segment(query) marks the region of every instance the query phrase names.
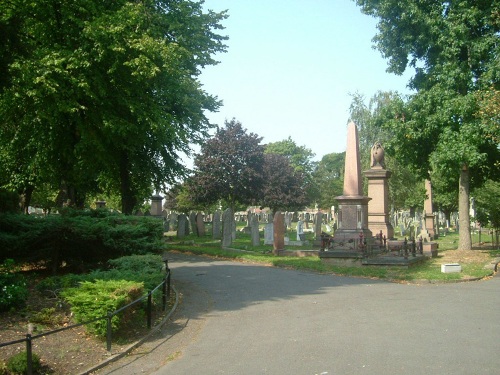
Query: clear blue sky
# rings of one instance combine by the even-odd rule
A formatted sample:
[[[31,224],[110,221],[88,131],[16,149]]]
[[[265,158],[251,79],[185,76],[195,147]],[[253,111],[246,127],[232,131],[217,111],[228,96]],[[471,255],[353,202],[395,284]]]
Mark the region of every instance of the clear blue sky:
[[[227,53],[216,55],[220,62],[217,66],[206,68],[200,79],[206,91],[219,97],[225,103],[219,112],[208,116],[212,122],[222,126],[225,119],[237,118],[247,130],[263,137],[263,143],[280,141],[290,137],[299,145],[311,149],[316,155],[315,160],[320,160],[325,154],[344,151],[346,147],[346,130],[351,93],[359,92],[368,100],[378,91],[397,91],[406,95],[410,72],[402,76],[386,73],[387,63],[378,50],[374,50],[372,40],[376,33],[376,19],[363,14],[352,0],[205,0],[205,7],[215,11],[228,10],[229,16],[223,23],[226,28],[222,33],[229,36]]]

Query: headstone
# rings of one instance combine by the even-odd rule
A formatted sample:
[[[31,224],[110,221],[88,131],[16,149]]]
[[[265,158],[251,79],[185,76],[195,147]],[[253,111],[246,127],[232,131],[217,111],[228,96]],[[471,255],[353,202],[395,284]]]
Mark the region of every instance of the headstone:
[[[163,220],[163,231],[165,232],[169,232],[170,228],[169,226],[169,222],[165,217]]]
[[[297,233],[297,241],[305,241],[304,228],[304,224],[302,220],[299,220],[297,223],[296,231]]]
[[[274,241],[273,223],[266,223],[264,227],[264,244],[267,245],[273,245]]]
[[[200,212],[198,212],[196,216],[196,220],[197,236],[200,237],[204,237],[205,235],[205,227],[203,219],[203,214]]]
[[[273,245],[273,254],[279,255],[284,249],[284,244],[285,227],[283,214],[278,210],[275,214],[273,224],[273,236],[274,240]]]
[[[234,220],[234,216],[231,209],[227,208],[223,213],[223,218],[222,216],[223,222],[223,230],[222,243],[222,247],[229,247],[232,243],[232,236]]]
[[[220,211],[216,211],[213,216],[212,223],[212,233],[213,239],[220,239],[221,237],[221,216]]]
[[[178,217],[177,213],[173,212],[169,215],[169,220],[170,224],[169,225],[172,231],[173,230],[176,228],[177,221],[177,217]]]
[[[314,230],[315,228],[315,238],[316,240],[320,240],[321,239],[322,225],[322,214],[321,212],[317,212],[315,216],[315,225]]]
[[[197,234],[196,219],[196,213],[193,211],[191,211],[189,215],[189,220],[191,227],[191,231],[194,233],[192,234]]]
[[[180,214],[178,217],[177,238],[184,238],[186,235],[185,229],[186,227],[186,217],[184,214]]]
[[[260,241],[259,224],[256,215],[252,215],[250,222],[251,232],[251,238],[252,246],[258,246],[260,245]]]

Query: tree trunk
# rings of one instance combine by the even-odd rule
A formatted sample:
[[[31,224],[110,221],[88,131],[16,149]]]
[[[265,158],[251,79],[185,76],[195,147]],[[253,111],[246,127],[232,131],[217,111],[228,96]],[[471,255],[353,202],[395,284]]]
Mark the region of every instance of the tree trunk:
[[[459,183],[459,238],[458,249],[463,250],[472,250],[472,244],[470,230],[470,224],[469,201],[470,196],[469,191],[469,170],[467,165],[464,165],[461,170],[460,174]]]
[[[137,202],[134,194],[132,188],[132,183],[130,178],[129,169],[129,164],[128,157],[124,152],[121,157],[120,164],[120,179],[121,197],[121,201],[122,213],[128,215],[132,214]]]

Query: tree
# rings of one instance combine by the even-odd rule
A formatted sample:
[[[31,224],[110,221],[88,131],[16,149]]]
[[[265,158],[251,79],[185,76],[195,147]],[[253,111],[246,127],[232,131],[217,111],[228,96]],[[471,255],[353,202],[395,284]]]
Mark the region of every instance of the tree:
[[[123,212],[128,213],[155,188],[159,190],[184,171],[177,157],[179,152],[190,153],[190,143],[200,143],[211,127],[204,111],[214,111],[221,105],[218,100],[204,91],[198,80],[202,68],[216,63],[212,55],[225,49],[224,38],[216,33],[226,13],[203,12],[202,2],[189,1],[149,0],[139,2],[127,0],[108,2],[89,0],[62,2],[58,0],[23,1],[12,0],[0,3],[0,31],[7,32],[2,37],[6,44],[1,47],[0,72],[7,72],[0,82],[0,114],[2,130],[0,140],[0,156],[10,175],[8,186],[28,192],[44,182],[60,188],[75,205],[81,206],[89,192],[120,192]]]
[[[318,206],[324,209],[329,208],[332,206],[338,206],[338,204],[334,197],[343,195],[343,184],[345,161],[345,152],[340,153],[332,153],[324,155],[313,174],[314,181],[320,193],[318,201]]]
[[[265,154],[277,154],[285,156],[295,171],[301,173],[308,198],[308,203],[315,201],[319,195],[317,187],[314,183],[312,176],[317,164],[312,159],[315,155],[312,151],[304,146],[299,146],[289,137],[285,140],[269,143],[265,147]]]
[[[488,134],[480,119],[477,93],[499,86],[498,61],[500,30],[498,19],[499,2],[467,0],[459,1],[429,1],[411,0],[403,2],[396,0],[356,0],[362,11],[379,19],[378,32],[374,39],[377,47],[389,61],[389,71],[400,75],[408,66],[416,69],[409,86],[417,91],[410,99],[404,113],[387,125],[394,136],[388,151],[403,159],[423,178],[428,178],[432,166],[439,168],[435,173],[458,176],[460,232],[458,245],[460,249],[471,249],[469,206],[469,191],[471,170],[477,177],[475,183],[480,184],[491,171],[492,161],[488,162],[488,157],[499,157],[497,145]]]
[[[491,225],[497,232],[500,230],[500,183],[491,180],[487,180],[483,187],[474,190],[475,203],[476,209],[476,219],[483,226]]]
[[[350,108],[350,118],[358,125],[362,169],[366,170],[370,168],[371,149],[375,142],[380,142],[384,148],[391,144],[392,134],[386,125],[402,114],[405,103],[401,95],[395,92],[377,92],[369,101],[367,106],[365,102],[365,98],[359,93],[354,94]],[[424,181],[402,162],[398,160],[398,154],[391,156],[387,155],[385,162],[387,167],[392,173],[389,183],[389,195],[393,210],[408,209],[413,212],[416,208],[422,208],[425,197]],[[367,192],[367,180],[365,179],[365,189]]]
[[[287,157],[283,155],[270,153],[265,153],[264,158],[263,172],[264,180],[262,191],[262,197],[260,201],[261,205],[270,208],[273,213],[279,210],[288,211],[294,211],[303,209],[308,203],[306,191],[306,180],[302,171],[295,169]]]
[[[216,134],[202,145],[200,153],[196,155],[194,162],[194,172],[192,177],[189,181],[189,190],[193,200],[197,203],[210,204],[225,200],[234,213],[237,204],[255,204],[260,197],[262,187],[264,182],[262,166],[264,161],[264,148],[260,143],[262,138],[254,133],[248,133],[237,120],[225,121],[225,127],[217,130]]]

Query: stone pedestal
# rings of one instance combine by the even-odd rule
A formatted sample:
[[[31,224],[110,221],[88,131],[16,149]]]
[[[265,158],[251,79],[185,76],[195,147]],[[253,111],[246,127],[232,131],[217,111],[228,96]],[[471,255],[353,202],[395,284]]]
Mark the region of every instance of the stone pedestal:
[[[339,196],[335,198],[338,202],[339,206],[338,213],[338,226],[333,238],[336,240],[359,240],[361,232],[365,238],[367,240],[372,238],[372,233],[368,227],[368,203],[371,198],[363,196]]]
[[[436,232],[433,212],[432,199],[432,186],[430,180],[425,180],[426,198],[424,202],[424,220],[425,228],[430,238],[430,240],[434,240],[436,237]]]
[[[393,172],[384,169],[376,167],[364,172],[365,177],[368,179],[368,196],[372,199],[368,204],[368,228],[374,233],[379,234],[382,230],[382,234],[386,236],[387,239],[392,239],[394,236],[394,229],[390,221],[389,194],[388,180]]]
[[[151,197],[151,205],[150,212],[152,216],[162,216],[162,211],[163,211],[162,207],[162,203],[163,197],[159,195],[155,195]]]

